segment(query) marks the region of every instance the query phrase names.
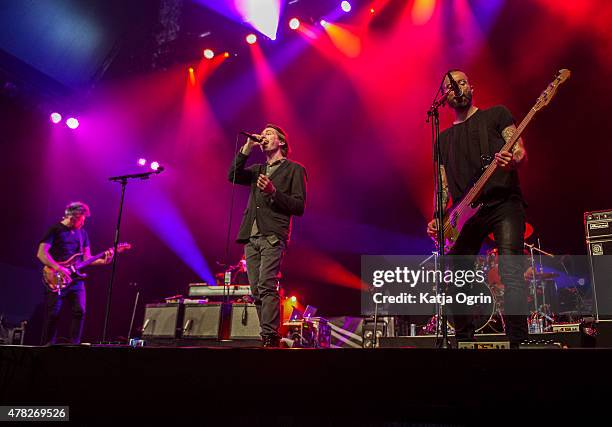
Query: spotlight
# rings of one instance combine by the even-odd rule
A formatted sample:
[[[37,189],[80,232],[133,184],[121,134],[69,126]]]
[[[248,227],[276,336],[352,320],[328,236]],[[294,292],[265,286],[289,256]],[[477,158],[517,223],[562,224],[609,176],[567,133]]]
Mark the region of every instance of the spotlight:
[[[155,162],[151,162],[150,167],[152,170],[156,171],[158,170],[160,166],[158,162],[154,161]]]
[[[189,74],[193,74],[194,73],[194,69],[193,67],[189,67],[188,70]]]
[[[375,9],[373,8],[371,8],[370,11],[371,14],[374,14],[375,13]]]
[[[297,298],[295,296],[291,296],[290,299],[292,303],[296,303],[297,302]]]
[[[256,35],[251,33],[252,34],[250,34],[246,36],[246,40],[248,44],[252,44],[256,43],[257,39]]]
[[[141,166],[145,166],[146,164],[146,160],[147,159],[142,158],[138,159],[138,164]]]
[[[322,19],[320,21],[320,25],[325,28],[326,28],[330,25],[329,24],[326,20]]]
[[[230,57],[230,53],[229,52],[225,52],[224,55],[225,58],[229,58]]]
[[[212,59],[214,57],[214,53],[213,50],[209,49],[205,49],[203,52],[203,56],[207,59]]]
[[[289,22],[289,27],[293,30],[295,30],[299,28],[300,24],[300,22],[298,18],[292,18]]]
[[[69,128],[74,130],[75,129],[79,127],[79,122],[76,118],[72,117],[71,117],[66,120],[66,124]]]
[[[343,11],[347,13],[351,11],[351,5],[348,0],[347,2],[346,0],[341,2],[341,7]]]
[[[61,114],[56,112],[52,112],[50,116],[50,119],[52,123],[57,124],[61,122],[62,118]]]

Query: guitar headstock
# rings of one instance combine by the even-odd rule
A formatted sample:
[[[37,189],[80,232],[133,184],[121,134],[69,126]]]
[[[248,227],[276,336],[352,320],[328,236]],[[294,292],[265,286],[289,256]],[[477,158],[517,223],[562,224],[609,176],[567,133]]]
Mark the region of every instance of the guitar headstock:
[[[132,248],[132,245],[129,243],[125,242],[123,243],[119,243],[117,247],[117,252],[119,253],[123,252]]]
[[[539,97],[533,108],[536,112],[547,106],[555,95],[559,86],[563,83],[569,78],[571,74],[570,70],[566,69],[561,69],[557,74],[555,78],[542,93]]]

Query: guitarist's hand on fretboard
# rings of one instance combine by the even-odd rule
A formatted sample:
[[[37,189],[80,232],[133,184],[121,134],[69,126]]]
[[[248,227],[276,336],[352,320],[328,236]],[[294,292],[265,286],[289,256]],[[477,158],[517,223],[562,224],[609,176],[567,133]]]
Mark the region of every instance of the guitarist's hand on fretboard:
[[[433,239],[436,239],[437,237],[438,230],[437,221],[436,219],[432,219],[427,225],[427,235]]]
[[[505,171],[511,171],[515,169],[517,164],[514,159],[512,154],[508,151],[501,151],[496,153],[494,158],[496,163],[499,168]]]
[[[112,262],[114,251],[111,247],[109,250],[105,251],[105,255],[103,259],[103,263],[105,264],[109,264]]]

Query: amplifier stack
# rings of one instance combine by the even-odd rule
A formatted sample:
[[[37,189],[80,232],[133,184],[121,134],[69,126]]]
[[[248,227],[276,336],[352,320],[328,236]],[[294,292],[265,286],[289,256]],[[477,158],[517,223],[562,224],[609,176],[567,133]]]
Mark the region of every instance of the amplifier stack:
[[[584,219],[586,242],[588,253],[593,294],[593,307],[596,320],[612,319],[612,208],[611,210],[587,212],[584,215]]]

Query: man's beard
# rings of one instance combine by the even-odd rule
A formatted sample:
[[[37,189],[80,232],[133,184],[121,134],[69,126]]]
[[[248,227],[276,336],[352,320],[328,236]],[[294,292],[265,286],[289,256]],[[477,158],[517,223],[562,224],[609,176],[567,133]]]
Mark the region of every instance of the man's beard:
[[[460,111],[466,111],[471,107],[472,103],[472,92],[466,92],[460,97],[455,97],[449,102],[449,106],[455,110]]]

